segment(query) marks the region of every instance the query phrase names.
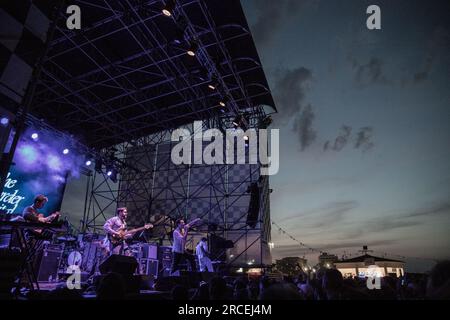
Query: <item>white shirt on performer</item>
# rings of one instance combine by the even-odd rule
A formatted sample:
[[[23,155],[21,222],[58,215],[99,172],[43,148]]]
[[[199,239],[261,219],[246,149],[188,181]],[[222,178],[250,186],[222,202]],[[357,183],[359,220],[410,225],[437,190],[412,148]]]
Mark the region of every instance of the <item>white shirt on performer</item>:
[[[197,244],[196,249],[196,254],[199,259],[206,257],[205,252],[208,252],[208,246],[206,242],[202,241],[201,241]]]
[[[200,271],[203,272],[205,271],[212,272],[214,271],[213,268],[210,258],[207,256],[208,252],[208,246],[206,241],[201,241],[197,244],[196,249],[196,254],[198,258],[199,266]]]

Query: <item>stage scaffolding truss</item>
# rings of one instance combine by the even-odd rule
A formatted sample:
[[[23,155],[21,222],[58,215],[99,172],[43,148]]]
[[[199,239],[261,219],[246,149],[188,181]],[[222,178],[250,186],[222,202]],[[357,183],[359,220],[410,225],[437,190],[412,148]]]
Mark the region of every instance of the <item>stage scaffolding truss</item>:
[[[203,164],[175,165],[171,160],[170,154],[174,143],[170,142],[170,132],[159,133],[136,141],[132,144],[124,143],[115,147],[115,156],[122,160],[123,165],[119,171],[118,183],[113,183],[104,171],[94,172],[89,183],[89,192],[86,203],[84,231],[93,232],[102,232],[102,226],[106,219],[114,214],[116,208],[126,206],[128,210],[128,225],[139,226],[149,222],[160,221],[149,240],[165,245],[172,245],[173,222],[178,218],[184,218],[187,222],[199,217],[202,221],[194,228],[189,237],[187,247],[193,250],[199,239],[204,236],[213,235],[233,242],[233,248],[219,251],[213,259],[222,260],[233,266],[265,266],[270,264],[270,223],[269,180],[268,176],[260,176],[260,164],[235,164],[207,165]],[[251,194],[248,189],[252,183],[259,183],[260,205],[256,226],[248,226],[247,221]],[[204,121],[203,130],[211,126],[210,121]]]
[[[193,246],[200,237],[208,232],[232,241],[235,247],[226,251],[226,261],[234,265],[259,266],[270,262],[270,213],[268,176],[260,178],[258,165],[189,165],[175,166],[170,160],[170,136],[172,131],[183,126],[191,126],[194,121],[202,121],[204,129],[213,128],[224,130],[233,126],[232,122],[239,116],[241,127],[258,129],[268,127],[267,116],[277,111],[244,13],[239,0],[176,0],[171,17],[164,16],[162,9],[168,1],[156,0],[75,0],[71,2],[81,8],[82,24],[80,30],[69,30],[66,24],[67,16],[65,3],[59,0],[49,0],[44,7],[55,12],[42,30],[52,30],[42,37],[42,50],[34,53],[39,57],[24,101],[5,105],[8,112],[21,116],[14,124],[14,138],[18,142],[30,118],[41,120],[62,134],[66,134],[76,142],[78,152],[95,159],[96,170],[87,171],[88,178],[82,231],[99,232],[105,220],[115,212],[117,206],[128,206],[131,225],[139,225],[160,215],[167,216],[166,230],[159,230],[164,243],[170,243],[171,219],[182,216],[188,220],[199,216],[203,221],[192,234],[189,246]],[[250,199],[247,187],[257,181],[260,187],[260,210],[256,226],[249,227],[246,222]],[[15,145],[1,161],[1,174],[5,176],[15,150]],[[18,12],[23,2],[8,2],[9,12]]]

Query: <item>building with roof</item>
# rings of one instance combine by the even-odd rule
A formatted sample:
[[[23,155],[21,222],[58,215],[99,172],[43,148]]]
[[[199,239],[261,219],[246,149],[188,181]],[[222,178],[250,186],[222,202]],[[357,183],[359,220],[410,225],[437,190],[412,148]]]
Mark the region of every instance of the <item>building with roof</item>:
[[[384,257],[380,257],[374,256],[366,253],[360,256],[348,259],[339,260],[334,263],[335,267],[341,272],[344,277],[365,277],[367,274],[369,266],[377,266],[379,271],[381,272],[382,276],[390,276],[399,277],[404,275],[404,269],[405,263],[404,261],[389,259]]]
[[[284,257],[284,258],[276,260],[275,266],[277,271],[278,271],[284,274],[290,275],[294,275],[298,274],[301,270],[307,268],[307,259],[298,257]]]
[[[323,252],[319,255],[318,260],[318,266],[320,267],[324,267],[329,268],[333,267],[336,261],[338,261],[338,259],[337,255],[333,254],[330,254],[326,252]]]

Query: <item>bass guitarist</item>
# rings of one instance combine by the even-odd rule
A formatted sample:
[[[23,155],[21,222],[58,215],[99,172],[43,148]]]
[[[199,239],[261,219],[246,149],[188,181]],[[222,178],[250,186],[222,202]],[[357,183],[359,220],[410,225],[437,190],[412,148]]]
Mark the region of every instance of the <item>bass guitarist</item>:
[[[131,230],[127,230],[127,226],[126,221],[128,213],[126,207],[122,207],[117,209],[117,215],[111,218],[106,221],[103,227],[107,235],[104,242],[104,246],[109,247],[108,254],[126,255],[130,255],[127,243],[126,245],[126,240],[131,238],[133,234],[139,231],[152,228],[153,226],[152,224],[148,224],[140,228],[135,229]]]

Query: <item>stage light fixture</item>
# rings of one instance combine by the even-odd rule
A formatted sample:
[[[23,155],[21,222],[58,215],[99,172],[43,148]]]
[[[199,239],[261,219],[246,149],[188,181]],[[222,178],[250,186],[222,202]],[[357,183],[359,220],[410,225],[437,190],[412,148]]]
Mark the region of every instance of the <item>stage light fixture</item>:
[[[107,173],[106,173],[109,178],[110,178],[112,182],[117,183],[117,170],[114,168],[109,168],[111,169],[107,169]]]
[[[234,127],[237,128],[239,127],[241,122],[241,118],[239,114],[236,118],[235,116],[235,118],[232,123],[233,123]]]
[[[37,140],[39,136],[38,133],[33,133],[31,136],[31,137],[35,142]]]
[[[171,0],[167,0],[165,6],[163,7],[162,12],[165,16],[170,17],[173,15],[173,12],[175,8],[175,1]]]
[[[209,83],[208,88],[212,90],[216,90],[216,86],[212,84],[210,84]]]
[[[92,161],[91,160],[87,160],[85,163],[86,166],[90,166],[92,163]]]
[[[226,106],[225,102],[221,101],[220,100],[219,104],[221,107],[225,107]]]
[[[6,127],[9,123],[9,119],[7,117],[3,117],[0,119],[0,123],[1,125]]]
[[[69,149],[65,148],[63,151],[64,156],[65,155],[69,154]]]
[[[189,48],[188,47],[187,53],[189,56],[194,57],[196,54],[197,48],[198,50],[198,45],[196,43],[192,43]]]

